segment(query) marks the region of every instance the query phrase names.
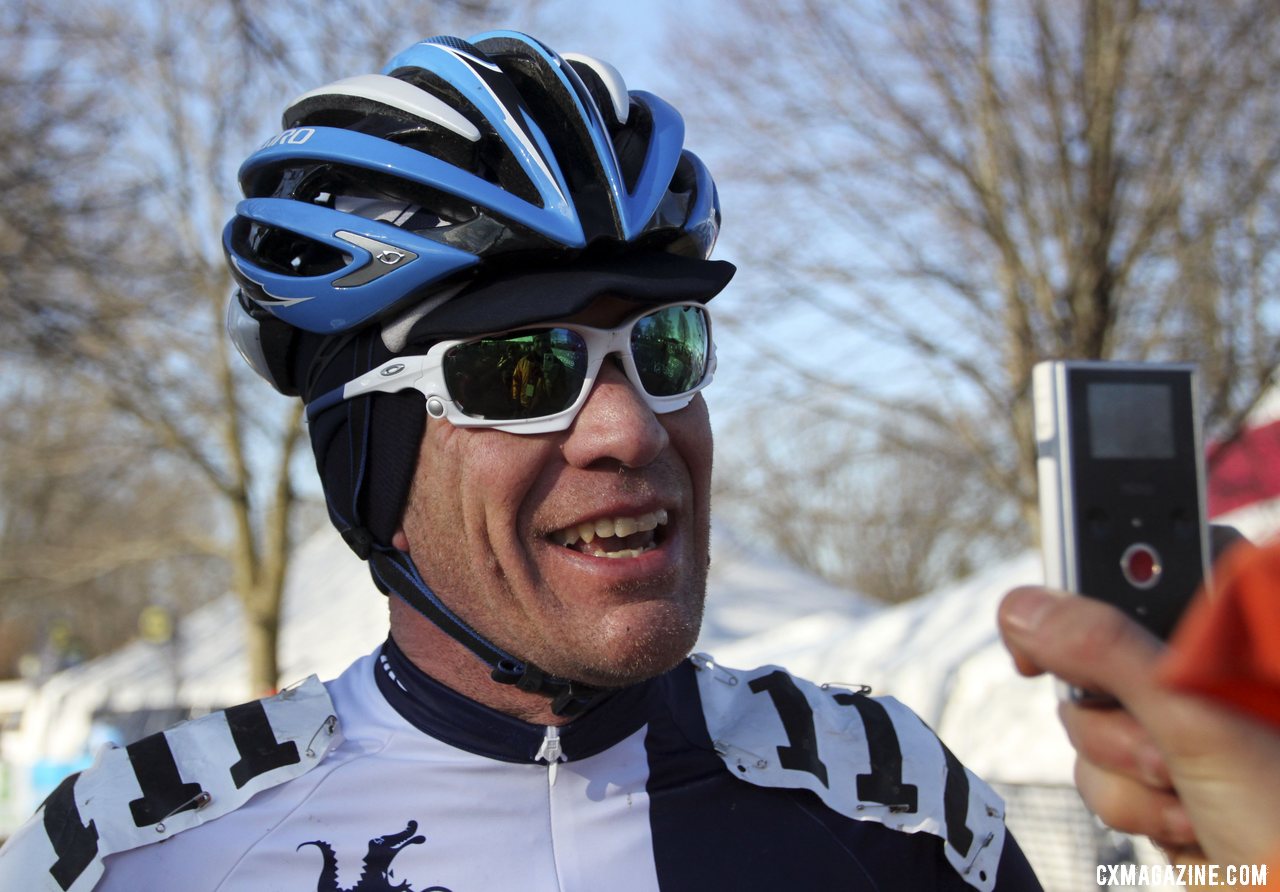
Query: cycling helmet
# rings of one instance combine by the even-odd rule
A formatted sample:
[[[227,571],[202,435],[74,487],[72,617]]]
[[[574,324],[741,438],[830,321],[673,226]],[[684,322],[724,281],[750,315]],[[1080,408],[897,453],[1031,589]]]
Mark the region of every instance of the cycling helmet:
[[[283,129],[248,157],[238,172],[244,198],[223,231],[223,246],[238,289],[228,306],[228,332],[246,360],[281,392],[311,401],[401,353],[423,351],[441,337],[476,334],[572,313],[605,292],[643,301],[711,299],[731,278],[733,265],[708,259],[721,223],[716,188],[704,163],[683,147],[684,123],[673,107],[650,93],[628,90],[615,68],[589,56],[556,53],[528,35],[499,30],[470,38],[432,37],[393,57],[381,72],[341,80],[297,97],[283,114]],[[494,667],[494,677],[551,695],[566,714],[587,703],[582,686],[555,679],[495,648],[450,613],[424,584],[409,558],[389,545],[406,500],[426,419],[422,398],[413,392],[359,396],[319,413],[310,421],[310,434],[331,518],[356,553],[368,560],[379,588],[399,594]]]
[[[418,43],[391,60],[381,73],[349,78],[303,94],[283,114],[283,130],[246,159],[238,175],[244,195],[222,237],[232,274],[248,301],[294,328],[320,335],[351,331],[438,293],[446,283],[538,264],[562,263],[611,245],[704,260],[714,245],[720,218],[716,189],[703,162],[683,148],[684,123],[675,109],[651,93],[627,91],[619,73],[605,62],[582,55],[560,56],[525,34],[493,31],[467,41],[441,36]]]

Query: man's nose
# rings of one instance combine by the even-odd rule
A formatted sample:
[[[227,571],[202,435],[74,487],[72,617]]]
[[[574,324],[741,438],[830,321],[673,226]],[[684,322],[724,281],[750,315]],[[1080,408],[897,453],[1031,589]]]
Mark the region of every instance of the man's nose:
[[[604,362],[588,397],[571,427],[563,448],[564,457],[572,466],[584,468],[600,462],[616,462],[626,467],[642,467],[654,461],[669,444],[668,432],[620,367],[616,356],[609,356]]]

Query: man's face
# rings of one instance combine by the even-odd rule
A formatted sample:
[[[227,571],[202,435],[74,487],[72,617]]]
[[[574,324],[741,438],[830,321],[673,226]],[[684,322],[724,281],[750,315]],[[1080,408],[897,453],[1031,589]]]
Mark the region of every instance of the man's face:
[[[426,582],[463,620],[503,649],[556,675],[603,686],[629,684],[665,671],[689,653],[699,631],[706,585],[712,440],[706,405],[699,395],[683,410],[655,416],[613,360],[606,361],[587,401],[568,430],[553,434],[521,435],[486,429],[462,429],[432,418],[428,424],[397,545],[406,547]],[[636,313],[634,304],[604,299],[572,320],[605,328]],[[596,534],[590,544],[582,534],[589,524]]]

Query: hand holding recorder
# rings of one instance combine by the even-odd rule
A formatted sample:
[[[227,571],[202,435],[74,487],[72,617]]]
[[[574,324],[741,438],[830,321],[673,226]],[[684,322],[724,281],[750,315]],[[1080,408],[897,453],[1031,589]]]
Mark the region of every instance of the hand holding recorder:
[[[1059,714],[1077,754],[1076,781],[1085,802],[1107,824],[1119,830],[1148,836],[1177,862],[1206,858],[1214,864],[1257,864],[1280,853],[1280,730],[1205,698],[1181,693],[1163,684],[1158,674],[1166,646],[1147,630],[1110,605],[1041,588],[1020,588],[1009,593],[999,607],[999,629],[1019,671],[1026,676],[1050,672],[1072,686],[1111,695],[1123,709],[1095,709],[1072,701],[1060,704]]]
[[[1007,595],[999,611],[1000,631],[1020,673],[1054,673],[1073,694],[1059,706],[1060,717],[1077,752],[1076,780],[1084,800],[1104,822],[1117,829],[1149,836],[1177,862],[1257,863],[1280,854],[1280,729],[1224,705],[1230,701],[1189,677],[1213,671],[1196,642],[1208,634],[1221,654],[1223,629],[1237,630],[1242,587],[1237,577],[1226,579],[1219,600],[1201,603],[1172,646],[1174,674],[1158,667],[1169,660],[1165,644],[1197,591],[1209,584],[1210,532],[1205,523],[1203,452],[1194,368],[1181,365],[1051,362],[1036,366],[1034,382],[1043,551],[1047,585],[1062,591],[1023,587]],[[1280,605],[1280,572],[1269,572],[1263,583],[1265,605]],[[1211,530],[1214,556],[1240,536],[1228,527]],[[1251,680],[1280,696],[1280,664],[1270,674]],[[1117,709],[1090,708],[1101,703],[1122,707]]]

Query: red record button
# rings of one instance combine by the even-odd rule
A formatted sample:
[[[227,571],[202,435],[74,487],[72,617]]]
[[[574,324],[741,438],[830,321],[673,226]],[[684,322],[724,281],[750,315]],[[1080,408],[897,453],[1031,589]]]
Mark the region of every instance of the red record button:
[[[1156,585],[1160,578],[1163,570],[1159,554],[1154,548],[1144,543],[1135,543],[1126,550],[1121,559],[1121,569],[1126,580],[1133,586],[1140,589],[1148,589]]]

